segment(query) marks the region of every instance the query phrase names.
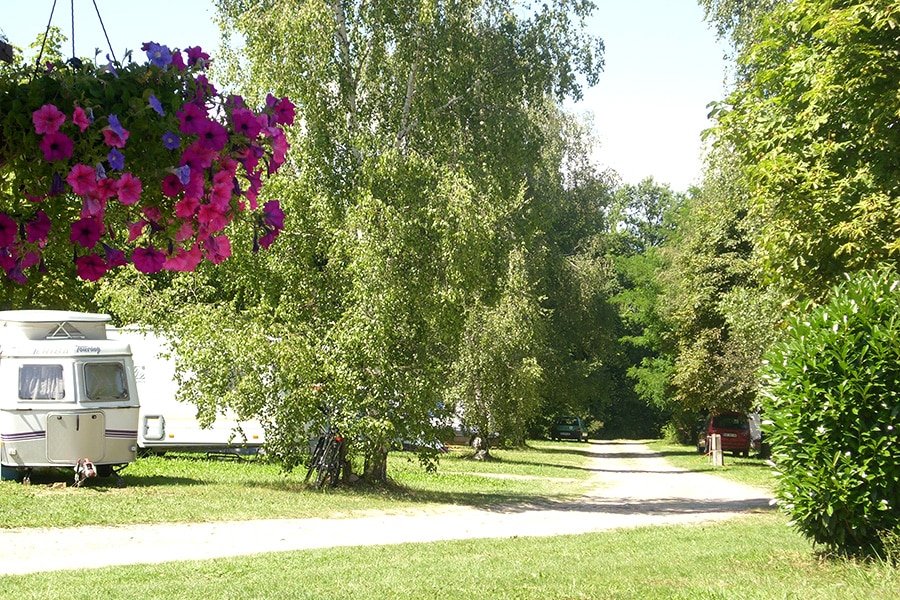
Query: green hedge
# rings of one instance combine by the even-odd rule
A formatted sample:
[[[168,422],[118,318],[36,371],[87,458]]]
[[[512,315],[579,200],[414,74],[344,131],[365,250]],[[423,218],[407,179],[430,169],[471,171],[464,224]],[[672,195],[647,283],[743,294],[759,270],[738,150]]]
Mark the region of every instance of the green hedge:
[[[846,554],[882,553],[882,538],[896,530],[900,519],[900,445],[898,439],[900,404],[900,286],[896,272],[886,269],[854,275],[833,289],[826,304],[818,306],[808,304],[805,310],[790,320],[786,339],[769,354],[764,370],[764,430],[772,447],[772,459],[777,472],[777,498],[802,533],[831,551]]]

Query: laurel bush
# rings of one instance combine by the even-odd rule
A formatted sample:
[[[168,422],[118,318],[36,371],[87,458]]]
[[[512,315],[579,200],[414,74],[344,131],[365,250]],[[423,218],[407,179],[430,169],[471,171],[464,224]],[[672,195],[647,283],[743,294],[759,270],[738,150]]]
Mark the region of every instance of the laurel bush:
[[[885,534],[900,526],[900,444],[898,440],[900,405],[900,283],[896,272],[886,269],[856,274],[834,288],[823,305],[807,304],[804,311],[789,320],[786,338],[769,353],[763,371],[764,431],[770,441],[777,482],[776,496],[797,529],[830,552],[842,554],[883,554]]]

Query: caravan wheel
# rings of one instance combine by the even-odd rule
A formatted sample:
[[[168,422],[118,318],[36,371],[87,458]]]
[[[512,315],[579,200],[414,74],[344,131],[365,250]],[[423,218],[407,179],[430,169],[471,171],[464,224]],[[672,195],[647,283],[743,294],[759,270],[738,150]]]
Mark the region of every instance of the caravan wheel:
[[[0,479],[7,481],[15,481],[19,482],[22,481],[23,474],[15,467],[3,465],[0,469]]]

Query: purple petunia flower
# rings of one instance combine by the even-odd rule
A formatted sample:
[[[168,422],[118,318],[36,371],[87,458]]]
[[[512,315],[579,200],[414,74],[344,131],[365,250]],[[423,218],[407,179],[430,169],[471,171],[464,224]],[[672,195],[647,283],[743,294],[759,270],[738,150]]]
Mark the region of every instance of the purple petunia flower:
[[[121,124],[116,114],[110,114],[108,117],[109,125],[110,129],[114,132],[120,137],[125,137],[124,133],[124,129]]]
[[[114,170],[120,170],[124,169],[124,155],[118,149],[112,148],[108,154],[107,159],[111,168]]]
[[[177,149],[180,145],[181,141],[180,136],[170,131],[166,131],[162,138],[163,143],[166,149],[171,150]]]
[[[190,181],[191,171],[191,167],[188,165],[184,165],[177,168],[173,169],[173,173],[177,176],[179,180],[183,185],[187,185]]]
[[[164,70],[172,61],[172,55],[170,50],[167,46],[151,42],[145,45],[146,51],[149,61],[154,65]]]
[[[148,100],[150,105],[153,109],[157,113],[162,116],[165,116],[165,112],[160,102],[154,94],[150,94]]]

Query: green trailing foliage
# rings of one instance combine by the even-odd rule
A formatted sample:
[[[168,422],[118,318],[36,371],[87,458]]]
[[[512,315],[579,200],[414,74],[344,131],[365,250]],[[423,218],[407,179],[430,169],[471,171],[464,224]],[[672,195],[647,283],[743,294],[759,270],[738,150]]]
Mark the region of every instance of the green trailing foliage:
[[[764,397],[765,432],[771,444],[773,462],[777,471],[777,498],[799,531],[829,550],[844,554],[881,553],[887,533],[897,530],[900,519],[900,444],[898,438],[900,403],[900,286],[896,271],[886,269],[857,273],[834,288],[826,304],[818,306],[807,304],[805,311],[789,320],[786,339],[772,349],[764,371]]]

